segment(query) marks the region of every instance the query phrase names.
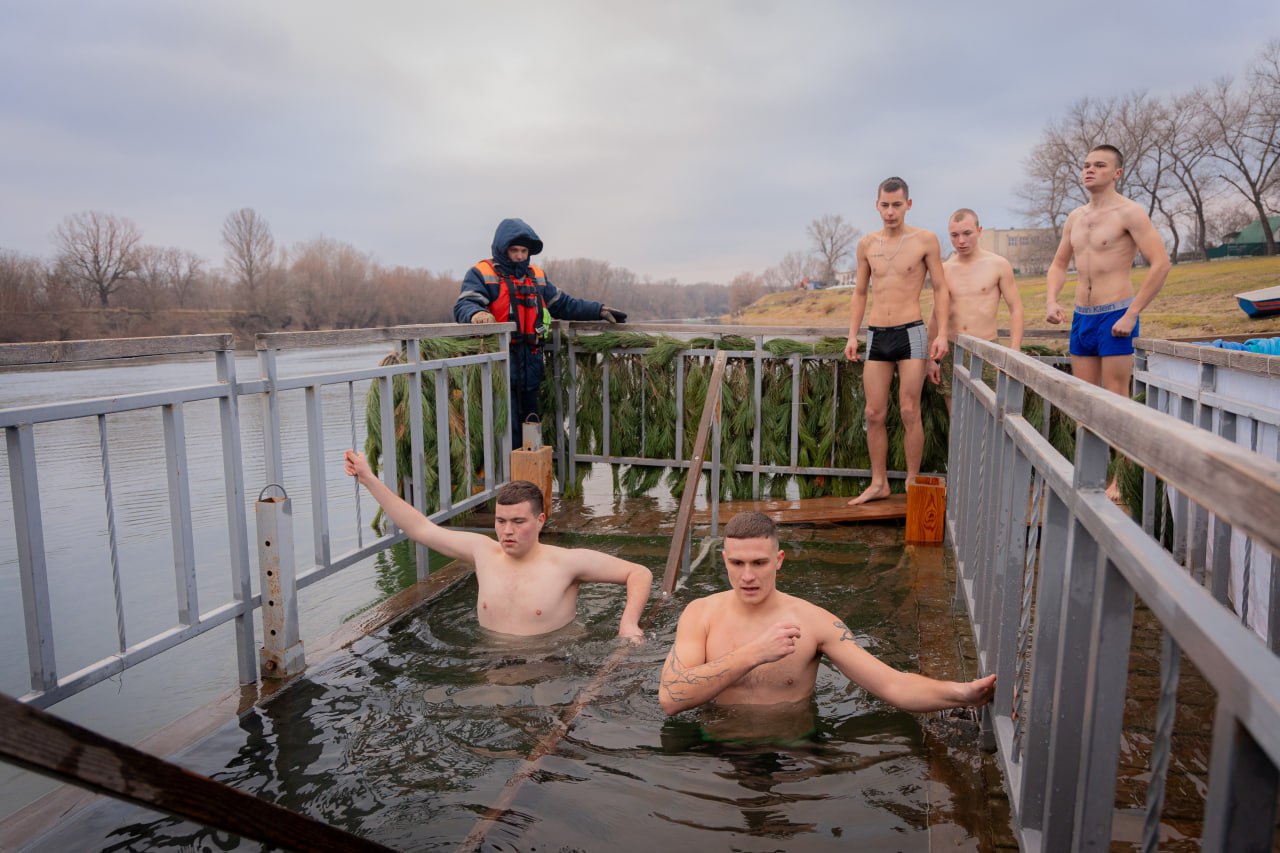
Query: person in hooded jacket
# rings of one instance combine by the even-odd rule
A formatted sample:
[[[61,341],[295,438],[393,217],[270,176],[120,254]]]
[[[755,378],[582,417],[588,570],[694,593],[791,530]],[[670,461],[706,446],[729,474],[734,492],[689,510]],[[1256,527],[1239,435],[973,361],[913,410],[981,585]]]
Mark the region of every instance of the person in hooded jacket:
[[[507,218],[498,223],[491,248],[492,258],[478,262],[466,272],[453,310],[455,321],[461,323],[515,322],[518,329],[511,337],[510,354],[511,418],[513,447],[520,447],[521,426],[530,414],[538,415],[538,394],[545,370],[542,345],[549,336],[549,318],[572,320],[605,320],[612,323],[625,323],[627,314],[598,302],[576,298],[557,289],[529,259],[543,250],[543,243],[531,227],[520,218]]]

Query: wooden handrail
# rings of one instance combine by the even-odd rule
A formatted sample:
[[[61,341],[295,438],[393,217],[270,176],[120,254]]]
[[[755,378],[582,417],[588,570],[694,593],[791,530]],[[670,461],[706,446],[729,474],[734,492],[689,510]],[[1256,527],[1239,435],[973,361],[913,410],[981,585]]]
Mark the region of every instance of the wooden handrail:
[[[362,851],[391,851],[388,847],[283,808],[245,792],[205,777],[0,694],[0,759],[32,771],[106,795],[247,838],[291,850]]]

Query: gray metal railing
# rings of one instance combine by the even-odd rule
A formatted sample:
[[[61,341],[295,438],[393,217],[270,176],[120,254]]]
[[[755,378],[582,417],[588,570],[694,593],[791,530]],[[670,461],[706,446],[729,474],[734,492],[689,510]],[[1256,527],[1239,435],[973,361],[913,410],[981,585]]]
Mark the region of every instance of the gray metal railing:
[[[1134,384],[1151,408],[1194,425],[1270,459],[1280,461],[1280,357],[1161,340],[1139,339],[1136,343]],[[1272,650],[1280,653],[1280,559],[1187,496],[1170,488],[1175,558],[1189,566],[1195,577],[1207,580],[1216,599],[1231,606],[1243,622],[1264,638]],[[1147,472],[1144,484],[1144,528],[1151,532],[1158,529],[1160,520],[1154,515],[1157,479]]]
[[[438,429],[448,435],[448,369],[477,364],[482,372],[483,422],[474,426],[482,431],[484,471],[498,473],[467,499],[455,502],[451,494],[452,468],[448,441],[437,441],[440,499],[432,520],[445,520],[487,501],[508,475],[509,432],[492,430],[495,411],[493,370],[506,371],[511,323],[477,330],[451,324],[331,332],[267,334],[257,337],[260,377],[243,381],[237,378],[232,335],[207,335],[166,338],[0,345],[0,366],[85,363],[146,356],[213,356],[217,380],[208,384],[30,406],[0,409],[0,427],[5,434],[31,690],[20,699],[37,707],[49,706],[227,622],[234,622],[239,679],[243,684],[258,680],[253,611],[263,603],[252,590],[249,528],[239,406],[247,397],[261,400],[265,483],[287,486],[282,446],[281,401],[298,394],[304,400],[315,563],[296,573],[298,590],[364,560],[406,537],[396,529],[365,544],[357,515],[358,547],[340,554],[331,553],[327,495],[323,387],[346,386],[353,443],[357,447],[355,382],[378,382],[383,435],[395,436],[392,384],[395,377],[406,376],[413,390],[409,395],[413,468],[410,484],[422,484],[424,476],[422,382],[434,387]],[[55,644],[36,440],[39,425],[71,420],[96,420],[116,618],[116,646],[76,672],[62,674]],[[105,432],[112,416],[141,411],[159,411],[164,435],[164,488],[167,492],[177,605],[170,627],[139,639],[126,636],[118,543],[120,527],[113,504],[112,469]],[[196,566],[202,561],[195,544],[188,462],[186,407],[201,400],[216,402],[224,477],[231,599],[209,606],[199,599]],[[277,363],[278,352],[305,347],[356,345],[391,341],[407,352],[408,363],[281,377]],[[418,348],[423,339],[498,335],[498,351],[423,361]],[[381,475],[393,489],[397,488],[396,453],[384,453]],[[427,554],[420,546],[416,552],[418,577],[427,573]],[[414,504],[425,511],[424,489],[411,488]]]
[[[1179,653],[1187,655],[1217,694],[1202,843],[1206,851],[1272,848],[1280,762],[1280,659],[1144,528],[1109,499],[1105,492],[1112,447],[1201,506],[1203,511],[1253,539],[1273,556],[1279,552],[1280,465],[1205,431],[1055,371],[1019,353],[965,336],[957,344],[950,463],[948,529],[956,550],[959,587],[969,611],[982,670],[999,676],[991,723],[1021,847],[1029,851],[1106,849],[1111,842],[1136,598],[1142,601],[1163,630],[1160,689],[1141,847],[1153,851],[1157,847],[1179,679]],[[1079,423],[1074,459],[1065,459],[1022,414],[1028,390]],[[982,381],[984,363],[998,371],[994,391]]]

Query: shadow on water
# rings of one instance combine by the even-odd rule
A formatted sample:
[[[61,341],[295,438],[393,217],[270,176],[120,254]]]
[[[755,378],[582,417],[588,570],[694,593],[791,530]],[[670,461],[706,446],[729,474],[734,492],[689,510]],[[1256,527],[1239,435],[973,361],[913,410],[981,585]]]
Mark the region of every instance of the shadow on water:
[[[793,707],[753,712],[701,711],[665,718],[656,701],[656,680],[684,603],[726,586],[717,565],[700,569],[670,605],[657,608],[647,643],[632,649],[531,777],[484,839],[485,850],[713,850],[930,849],[930,824],[943,816],[975,850],[984,815],[963,805],[973,793],[964,782],[953,788],[946,778],[975,782],[976,737],[952,728],[955,742],[938,751],[927,746],[937,724],[886,706],[823,664],[814,698]],[[420,612],[410,614],[309,671],[307,677],[177,757],[180,764],[278,804],[402,850],[453,850],[497,798],[531,750],[620,646],[615,634],[623,597],[608,584],[582,588],[578,622],[555,634],[534,638],[501,637],[480,630],[474,618],[475,584],[469,580]],[[780,587],[821,602],[853,627],[860,640],[893,665],[913,670],[918,628],[893,617],[910,593],[897,549],[807,543],[791,549]],[[37,849],[172,850],[261,849],[255,844],[119,803],[104,803],[45,838]],[[600,548],[660,568],[665,539],[565,536],[556,543]],[[405,552],[387,560],[388,583],[400,583],[412,567]]]

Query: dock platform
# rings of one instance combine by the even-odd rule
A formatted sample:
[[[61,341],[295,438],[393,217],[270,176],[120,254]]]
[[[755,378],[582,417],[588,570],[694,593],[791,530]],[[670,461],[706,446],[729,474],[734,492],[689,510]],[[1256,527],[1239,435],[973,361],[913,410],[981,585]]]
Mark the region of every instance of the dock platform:
[[[827,522],[883,521],[905,519],[907,515],[907,495],[894,493],[888,498],[854,506],[848,506],[849,496],[826,496],[817,498],[729,501],[720,504],[719,519],[722,524],[739,512],[750,511],[761,512],[780,524],[793,524]],[[702,509],[694,512],[694,522],[700,524],[710,523],[710,510]]]

